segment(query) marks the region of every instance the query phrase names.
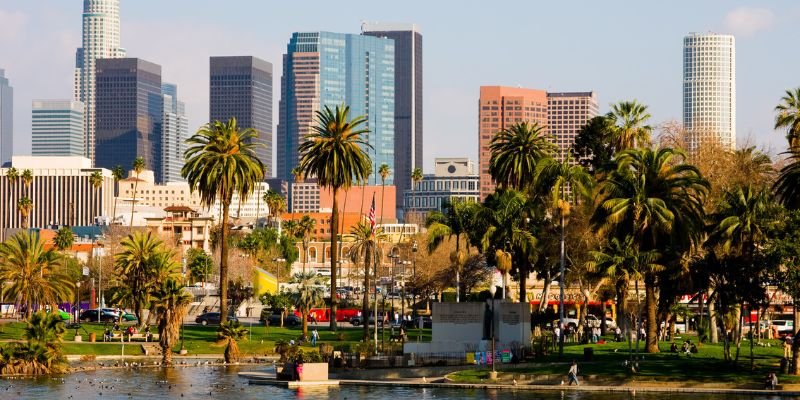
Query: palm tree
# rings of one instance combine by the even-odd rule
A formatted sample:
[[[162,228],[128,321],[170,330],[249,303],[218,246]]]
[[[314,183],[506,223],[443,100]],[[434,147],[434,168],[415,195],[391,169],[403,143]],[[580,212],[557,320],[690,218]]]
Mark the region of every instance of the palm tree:
[[[17,344],[17,357],[26,363],[23,369],[38,370],[42,373],[56,372],[61,371],[67,362],[62,350],[61,344],[65,330],[65,325],[57,313],[48,313],[40,311],[31,316],[23,334],[28,343],[22,344]]]
[[[331,302],[330,329],[336,330],[336,314],[338,303],[336,295],[338,271],[336,267],[338,259],[338,234],[338,212],[337,192],[341,189],[349,190],[354,180],[364,180],[371,161],[363,149],[371,147],[361,136],[369,130],[359,128],[367,120],[362,115],[349,120],[349,106],[337,106],[333,111],[326,105],[324,110],[316,112],[317,124],[313,127],[313,131],[299,147],[300,155],[299,167],[304,176],[315,176],[321,187],[329,188],[332,192],[332,215],[330,221],[331,251]]]
[[[300,168],[299,166],[292,169],[291,173],[294,177],[294,183],[301,183],[304,181],[305,177],[303,172]],[[291,219],[293,222],[294,218],[294,212],[295,208],[293,202],[290,207],[292,211]],[[292,201],[294,200],[291,194],[291,185],[290,187],[290,200]]]
[[[618,168],[601,181],[597,199],[597,206],[591,221],[597,229],[600,237],[633,237],[632,244],[639,253],[667,247],[674,249],[686,249],[699,242],[704,218],[703,202],[709,186],[696,167],[685,163],[685,152],[668,149],[634,149],[623,151],[617,155]],[[658,320],[656,314],[656,271],[642,271],[645,282],[647,309],[647,352],[658,352],[657,339]]]
[[[183,286],[173,279],[167,279],[153,292],[153,301],[158,318],[159,343],[162,350],[162,364],[168,366],[172,364],[172,350],[176,343],[179,337],[180,329],[183,319],[186,314],[189,305],[193,298],[191,294],[185,291]]]
[[[263,199],[266,204],[267,204],[269,215],[273,220],[273,223],[277,223],[279,232],[280,233],[281,220],[280,219],[281,214],[286,211],[286,201],[281,194],[271,189],[264,194]]]
[[[145,160],[141,157],[136,157],[132,165],[132,170],[135,174],[135,179],[133,191],[133,196],[132,201],[130,227],[132,228],[133,224],[133,220],[135,207],[136,198],[140,173],[144,170],[145,166]]]
[[[773,186],[773,189],[779,202],[788,209],[795,210],[800,208],[800,151],[794,150],[788,152],[787,164],[780,170],[779,176]]]
[[[775,110],[777,114],[775,118],[775,129],[787,129],[786,137],[790,150],[797,148],[800,144],[800,87],[793,90],[786,90],[785,95],[781,99],[782,103],[776,106]]]
[[[562,162],[551,158],[543,160],[543,167],[537,183],[544,188],[550,188],[551,203],[550,207],[559,220],[560,240],[560,271],[559,275],[560,297],[559,309],[560,325],[564,323],[564,302],[566,250],[566,236],[565,232],[566,222],[570,212],[570,205],[588,198],[593,184],[591,177],[581,165],[573,164],[569,153],[567,153]]]
[[[117,202],[117,198],[119,195],[118,186],[120,180],[124,178],[125,170],[121,165],[116,165],[112,170],[112,175],[114,182],[114,190],[115,192],[113,208],[112,223],[113,225],[115,222],[117,217],[116,212]]]
[[[226,322],[222,322],[217,332],[217,343],[226,345],[224,352],[224,359],[226,363],[233,363],[238,362],[239,354],[240,354],[237,342],[246,339],[249,331],[237,320],[233,320]]]
[[[17,169],[13,167],[11,167],[6,171],[6,175],[11,185],[15,184],[16,182],[19,178],[19,173]]]
[[[45,250],[44,245],[38,234],[25,231],[16,234],[0,245],[0,282],[6,282],[2,290],[4,299],[12,298],[16,305],[26,307],[26,319],[31,317],[33,305],[50,305],[55,309],[60,301],[72,301],[72,279],[62,272],[63,259],[61,255],[52,250]]]
[[[755,146],[748,146],[750,147],[741,148],[734,150],[732,154],[732,163],[737,167],[737,181],[743,185],[752,184],[759,186],[767,185],[774,181],[775,173],[775,169],[769,156],[755,148]]]
[[[551,156],[556,147],[545,137],[544,128],[535,123],[520,122],[497,133],[492,139],[490,145],[491,154],[489,170],[494,181],[502,188],[510,188],[524,191],[534,183],[537,172],[537,164],[542,160]]]
[[[362,192],[360,210],[360,214],[361,216],[365,216],[364,209],[364,204],[366,191],[365,189],[368,183],[368,180],[372,173],[372,165],[370,162],[369,166],[365,172],[365,178],[360,180],[360,183],[362,187]]]
[[[412,191],[416,191],[416,185],[423,180],[423,173],[421,168],[417,167],[415,168],[414,168],[411,174],[412,184]],[[412,209],[415,209],[414,205],[410,205]]]
[[[360,222],[351,228],[350,233],[354,241],[351,245],[348,256],[351,262],[354,264],[362,263],[364,267],[364,283],[365,293],[363,297],[362,308],[362,314],[364,321],[368,321],[368,316],[370,315],[369,298],[368,293],[371,286],[370,281],[370,268],[374,265],[378,265],[381,261],[382,253],[379,244],[384,237],[379,227],[374,232],[370,223],[363,221],[358,221]],[[369,338],[369,323],[365,322],[363,328],[364,329],[363,340],[368,342]]]
[[[304,255],[303,256],[303,273],[306,273],[306,266],[308,259],[308,248],[312,233],[314,233],[316,224],[316,220],[307,215],[303,215],[301,219],[297,221],[297,225],[294,231],[294,235],[302,241]]]
[[[29,229],[28,218],[32,211],[33,207],[33,201],[28,197],[26,196],[19,199],[17,204],[18,210],[22,218],[22,229]]]
[[[142,312],[148,303],[155,288],[168,277],[177,277],[180,272],[180,267],[172,258],[173,253],[165,248],[163,242],[149,231],[143,232],[137,232],[128,235],[121,243],[122,251],[115,255],[115,262],[118,268],[116,272],[119,279],[129,291],[128,295],[140,324],[144,323]],[[120,298],[114,298],[111,302],[117,302]]]
[[[311,309],[320,305],[324,304],[323,294],[319,277],[316,273],[310,272],[308,273],[298,273],[294,275],[292,282],[297,284],[297,291],[291,293],[290,296],[295,307],[301,313],[302,325],[302,334],[303,338],[308,338],[308,316]],[[332,298],[335,297],[332,290]]]
[[[234,117],[226,123],[218,121],[205,125],[186,142],[191,146],[185,152],[185,164],[181,171],[182,176],[187,179],[192,192],[199,191],[202,205],[209,208],[218,200],[222,209],[220,244],[220,313],[226,318],[228,314],[228,224],[230,207],[234,193],[238,193],[239,202],[245,202],[254,190],[264,173],[264,165],[257,156],[255,150],[258,133],[250,128],[239,130]]]
[[[65,226],[59,229],[53,239],[54,244],[57,249],[62,252],[66,250],[71,248],[74,242],[74,234],[70,228]]]
[[[33,181],[33,174],[31,170],[29,169],[25,169],[20,176],[24,186],[26,190],[26,194],[30,196],[30,192],[29,190],[31,185]]]
[[[390,169],[388,164],[382,163],[379,167],[378,172],[381,178],[382,191],[381,204],[381,213],[380,224],[383,224],[383,216],[385,212],[384,209],[384,200],[385,184],[386,180],[390,174]]]
[[[647,106],[639,103],[636,100],[632,101],[623,101],[612,105],[611,110],[606,116],[615,124],[614,134],[612,140],[613,146],[617,152],[638,147],[646,147],[651,143],[651,137],[652,127],[643,124],[652,116],[647,111]]]
[[[452,265],[456,275],[456,302],[460,302],[460,270],[467,255],[461,249],[462,237],[467,239],[467,234],[472,222],[476,216],[477,212],[477,207],[476,203],[468,203],[464,201],[454,201],[452,202],[445,202],[442,206],[442,211],[435,211],[430,214],[426,222],[426,226],[428,230],[428,249],[430,253],[436,250],[445,240],[455,237],[455,242],[456,248],[451,257]]]

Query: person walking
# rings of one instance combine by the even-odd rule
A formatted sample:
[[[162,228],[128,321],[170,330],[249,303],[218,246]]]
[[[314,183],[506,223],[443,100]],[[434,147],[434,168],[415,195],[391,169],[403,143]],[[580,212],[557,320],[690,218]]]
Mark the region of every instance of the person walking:
[[[568,385],[570,385],[574,382],[579,387],[579,383],[577,375],[578,375],[578,369],[576,361],[573,360],[568,373]]]
[[[312,332],[312,339],[311,337],[312,346],[316,346],[317,341],[319,336],[319,334],[316,328],[314,328],[314,330]]]

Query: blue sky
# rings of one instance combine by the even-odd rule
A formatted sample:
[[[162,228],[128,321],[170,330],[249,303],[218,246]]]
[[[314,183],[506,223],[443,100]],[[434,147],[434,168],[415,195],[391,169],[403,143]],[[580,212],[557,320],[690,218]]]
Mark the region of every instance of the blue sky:
[[[275,110],[280,92],[281,57],[291,32],[321,30],[358,33],[361,21],[410,22],[420,25],[424,38],[424,153],[426,172],[435,157],[467,156],[477,160],[477,98],[480,85],[509,85],[560,91],[596,90],[603,113],[612,102],[632,98],[649,105],[653,124],[681,119],[682,39],[685,33],[710,31],[735,34],[737,41],[737,141],[758,144],[774,154],[784,149],[783,133],[773,131],[773,109],[786,89],[800,86],[800,53],[797,48],[800,3],[789,1],[666,1],[662,2],[600,1],[544,2],[534,1],[343,1],[335,4],[327,1],[195,0],[121,0],[121,38],[129,56],[162,64],[163,80],[179,84],[179,95],[186,102],[192,131],[208,117],[208,57],[212,55],[253,55],[273,62]],[[75,47],[80,45],[82,0],[3,0],[0,4],[0,62],[15,89],[15,151],[21,155],[30,152],[30,103],[32,99],[71,98]]]

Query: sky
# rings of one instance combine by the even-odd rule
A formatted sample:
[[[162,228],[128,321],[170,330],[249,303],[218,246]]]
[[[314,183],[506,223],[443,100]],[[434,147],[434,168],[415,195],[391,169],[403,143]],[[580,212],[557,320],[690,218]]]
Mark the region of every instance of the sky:
[[[688,32],[711,32],[735,34],[737,59],[737,142],[758,145],[774,155],[785,149],[784,132],[773,131],[774,110],[785,90],[800,86],[800,53],[797,48],[800,3],[793,1],[593,1],[551,1],[507,0],[503,2],[426,0],[333,2],[318,0],[292,1],[232,0],[121,0],[121,43],[129,57],[138,57],[162,65],[162,80],[178,84],[178,95],[185,103],[192,133],[208,119],[208,56],[252,55],[272,62],[274,109],[277,113],[280,94],[281,59],[292,31],[325,31],[359,33],[362,21],[416,23],[423,33],[424,171],[431,171],[435,157],[469,157],[477,162],[478,94],[481,85],[504,85],[560,91],[596,91],[603,114],[613,102],[635,99],[649,106],[652,125],[682,118],[682,39]],[[80,45],[82,0],[0,0],[0,64],[14,88],[15,154],[30,154],[31,100],[36,99],[72,98],[75,49]]]

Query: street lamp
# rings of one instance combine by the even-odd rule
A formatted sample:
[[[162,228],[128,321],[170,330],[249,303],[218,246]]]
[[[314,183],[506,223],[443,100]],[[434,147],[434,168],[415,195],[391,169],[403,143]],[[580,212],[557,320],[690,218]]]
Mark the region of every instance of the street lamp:
[[[489,289],[491,296],[491,326],[490,330],[491,338],[491,351],[492,367],[492,371],[490,375],[490,379],[496,379],[497,374],[495,368],[495,335],[494,331],[495,319],[495,296],[497,288],[493,282],[492,282]]]
[[[412,313],[413,317],[416,317],[416,304],[417,306],[416,299],[417,286],[416,273],[416,254],[418,250],[418,244],[415,238],[412,243],[412,268],[414,284],[413,288],[412,299]]]
[[[401,299],[401,319],[405,321],[405,311],[406,293],[406,289],[405,285],[406,285],[405,279],[406,273],[406,266],[411,264],[411,261],[403,260],[399,263],[402,265],[401,278],[401,285],[402,289],[401,294],[402,298]]]

